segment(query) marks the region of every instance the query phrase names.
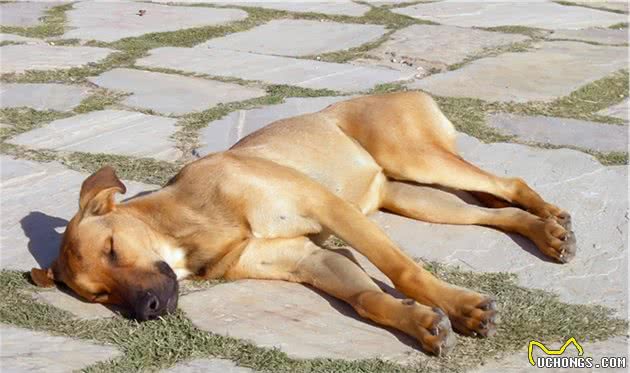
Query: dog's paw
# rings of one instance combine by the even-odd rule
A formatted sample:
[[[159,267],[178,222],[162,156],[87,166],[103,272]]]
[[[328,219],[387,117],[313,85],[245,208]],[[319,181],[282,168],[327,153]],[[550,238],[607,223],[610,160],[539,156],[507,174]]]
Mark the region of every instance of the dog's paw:
[[[456,341],[449,318],[444,311],[437,307],[431,308],[421,305],[416,304],[414,311],[410,319],[411,323],[411,332],[418,340],[425,352],[438,356],[443,356],[455,345]]]
[[[448,314],[454,329],[458,332],[467,336],[486,337],[490,337],[496,334],[496,325],[498,321],[498,314],[495,300],[491,297],[465,289],[458,289],[458,293],[455,295],[454,300],[448,309]]]
[[[571,226],[571,217],[567,214],[562,217],[561,222],[554,218],[550,218],[546,220],[542,220],[535,226],[532,239],[543,253],[561,263],[567,263],[575,257],[577,249],[574,232],[566,228]]]

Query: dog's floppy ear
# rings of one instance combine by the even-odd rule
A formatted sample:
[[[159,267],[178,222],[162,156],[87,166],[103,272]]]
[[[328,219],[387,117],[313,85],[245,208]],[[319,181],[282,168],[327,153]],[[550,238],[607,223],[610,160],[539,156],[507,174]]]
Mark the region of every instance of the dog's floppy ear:
[[[54,287],[54,275],[52,269],[45,269],[31,268],[31,278],[34,283],[38,286],[43,287]]]
[[[125,185],[120,181],[112,167],[108,166],[104,166],[85,180],[82,184],[79,201],[80,210],[85,214],[92,215],[103,215],[113,210],[115,204],[114,195],[117,192],[124,194],[127,191]]]

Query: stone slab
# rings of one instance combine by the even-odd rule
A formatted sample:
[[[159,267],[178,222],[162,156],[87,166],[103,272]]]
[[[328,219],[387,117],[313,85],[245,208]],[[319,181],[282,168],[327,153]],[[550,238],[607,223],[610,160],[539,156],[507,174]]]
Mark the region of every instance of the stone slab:
[[[108,2],[97,2],[88,1],[75,3],[72,10],[66,13],[70,30],[63,34],[63,38],[77,38],[85,40],[96,40],[110,42],[128,37],[135,37],[150,33],[176,31],[182,29],[206,26],[215,26],[247,18],[247,13],[238,9],[222,9],[202,7],[185,7],[123,1],[117,1],[115,7]],[[143,16],[138,15],[140,10],[146,10]]]
[[[578,40],[597,43],[615,45],[619,45],[628,44],[628,29],[622,29],[592,28],[576,30],[557,30],[548,37],[550,39],[561,39]]]
[[[497,129],[502,133],[515,135],[522,140],[533,142],[560,145],[570,145],[602,152],[609,152],[614,151],[625,152],[628,148],[628,126],[624,126],[605,124],[573,119],[538,116],[524,116],[508,114],[494,114],[488,116],[486,123],[490,126]]]
[[[211,332],[252,341],[257,345],[271,348],[275,346],[293,358],[314,358],[318,357],[352,359],[374,358],[393,359],[399,362],[422,358],[415,341],[401,333],[381,327],[359,318],[355,311],[349,306],[333,298],[324,295],[308,287],[298,284],[280,281],[242,280],[215,286],[207,290],[185,296],[180,299],[179,306],[198,328]]]
[[[513,354],[506,358],[496,361],[488,361],[483,367],[479,367],[471,371],[471,373],[503,373],[540,372],[542,368],[531,366],[528,360],[527,346],[520,351]],[[615,337],[607,340],[596,342],[582,341],[578,341],[583,348],[585,357],[592,357],[594,365],[600,363],[602,357],[625,357],[628,361],[628,341],[627,337]],[[590,369],[578,368],[554,368],[552,372],[567,373],[578,373],[586,371],[592,372],[613,373],[622,373],[627,372],[627,368],[616,369],[612,368],[594,368]],[[577,351],[570,346],[562,356],[577,356]],[[546,346],[550,349],[559,349],[563,343],[555,343]],[[534,358],[541,356],[545,356],[537,347],[533,351]]]
[[[241,110],[233,112],[221,119],[212,122],[200,132],[200,143],[199,154],[203,156],[209,153],[227,150],[229,148],[245,136],[277,120],[308,113],[316,112],[325,108],[333,103],[349,99],[349,97],[341,97],[295,98],[288,98],[281,104],[246,110]]]
[[[41,19],[49,9],[62,4],[63,3],[55,2],[40,1],[38,2],[20,2],[4,3],[0,4],[0,25],[5,26],[27,27],[36,26],[41,23]]]
[[[37,149],[49,149],[61,151],[71,151],[93,153],[102,153],[123,155],[141,158],[148,157],[168,161],[176,160],[181,156],[181,152],[175,148],[175,142],[170,138],[176,131],[176,119],[120,110],[101,110],[54,121],[40,128],[24,133],[12,138],[9,142]]]
[[[329,89],[347,92],[359,91],[370,89],[379,84],[410,79],[414,75],[407,74],[385,69],[357,66],[349,64],[328,63],[311,60],[274,56],[263,55],[237,51],[201,48],[186,48],[166,47],[151,50],[149,56],[135,61],[138,66],[159,67],[213,75],[240,78],[248,80],[257,80],[273,84],[285,84],[314,89]]]
[[[610,116],[622,119],[628,122],[630,108],[629,107],[629,99],[625,99],[625,100],[616,105],[612,106],[608,108],[598,112],[598,114]]]
[[[527,1],[521,2],[505,2],[446,0],[440,2],[428,3],[393,9],[393,12],[446,25],[469,27],[526,26],[547,29],[576,29],[601,26],[605,27],[622,22],[627,22],[627,15],[574,6],[565,6],[552,2]]]
[[[321,1],[322,0],[308,1],[279,1],[257,0],[252,0],[248,1],[234,1],[212,2],[223,5],[236,5],[241,6],[256,7],[302,13],[319,13],[331,15],[342,15],[359,17],[369,11],[370,7],[347,0]],[[185,2],[203,2],[206,0],[185,0]],[[165,2],[170,0],[159,0],[159,2]]]
[[[245,100],[263,96],[267,93],[263,89],[246,87],[238,84],[226,83],[205,79],[131,69],[118,68],[106,72],[97,77],[88,78],[89,81],[104,88],[132,93],[124,99],[123,103],[128,106],[147,109],[160,113],[170,115],[180,115],[192,112],[202,111],[218,104]]]
[[[223,359],[196,359],[188,362],[180,363],[168,369],[163,371],[163,373],[254,373],[252,369],[240,367],[231,361]]]
[[[78,298],[74,293],[70,293],[54,288],[56,289],[42,290],[34,294],[34,298],[41,303],[45,303],[68,312],[73,315],[78,319],[89,320],[108,318],[115,316],[114,310],[107,307],[101,304],[87,302]]]
[[[113,347],[66,337],[56,336],[6,325],[0,323],[0,359],[2,363],[2,371],[6,373],[29,372],[54,373],[64,373],[79,370],[100,361],[116,358],[120,353]]]
[[[75,47],[51,46],[43,44],[44,45],[9,45],[0,47],[0,54],[2,57],[2,63],[0,67],[0,73],[21,73],[27,70],[43,70],[66,69],[74,67],[79,67],[91,62],[97,62],[103,59],[114,51],[106,48],[90,47]]]
[[[510,235],[494,229],[476,226],[462,226],[431,224],[381,212],[373,215],[373,219],[411,256],[459,266],[464,269],[480,272],[510,272],[518,275],[518,282],[523,286],[556,292],[564,302],[580,304],[600,304],[611,307],[622,317],[626,317],[628,304],[628,166],[603,166],[592,157],[584,153],[568,149],[545,150],[521,145],[504,143],[484,144],[470,136],[460,136],[459,145],[463,157],[481,168],[497,175],[521,177],[544,198],[571,213],[578,247],[575,259],[570,263],[561,265],[547,260],[531,242],[518,235]]]
[[[0,33],[0,43],[7,42],[21,43],[28,44],[44,44],[45,42],[44,40],[40,39],[25,37],[18,35],[2,33]]]
[[[507,53],[494,57],[483,58],[472,62],[459,69],[440,74],[436,74],[415,82],[410,87],[423,89],[439,96],[472,97],[490,101],[512,101],[517,102],[540,101],[550,101],[569,94],[580,87],[626,67],[628,63],[628,49],[624,47],[603,46],[567,41],[537,43],[536,49],[518,53]]]
[[[61,236],[67,223],[77,211],[81,183],[90,175],[70,170],[56,162],[42,163],[16,159],[2,155],[0,159],[0,191],[2,195],[0,221],[0,268],[27,271],[33,267],[48,268],[57,255],[61,242]],[[123,198],[134,196],[142,191],[153,190],[158,187],[136,182],[124,181],[128,191]],[[120,201],[124,196],[117,195]]]
[[[600,9],[604,9],[616,11],[622,11],[627,13],[629,9],[629,5],[627,1],[623,0],[614,0],[610,1],[602,0],[573,0],[570,2],[577,4],[585,6],[589,6],[594,7]]]
[[[323,22],[311,20],[297,20],[284,19],[280,20],[273,20],[265,24],[246,31],[230,34],[220,38],[214,38],[198,47],[225,49],[271,55],[292,56],[303,56],[320,54],[357,47],[368,42],[376,40],[386,32],[385,27],[380,25],[366,25],[330,22]]]
[[[42,84],[34,83],[16,84],[6,83],[0,86],[0,107],[4,108],[19,107],[28,107],[42,111],[46,110],[65,111],[71,110],[80,104],[83,99],[87,98],[90,94],[90,90],[86,87],[60,84]]]
[[[397,64],[387,66],[398,66],[402,68],[409,65],[415,68],[420,67],[425,70],[437,69],[443,70],[449,65],[458,63],[487,49],[511,44],[529,39],[526,35],[509,34],[451,26],[433,25],[413,25],[406,28],[396,31],[387,41],[376,48],[369,51],[369,56],[376,58],[378,62],[368,58],[365,62],[380,63],[396,60]]]

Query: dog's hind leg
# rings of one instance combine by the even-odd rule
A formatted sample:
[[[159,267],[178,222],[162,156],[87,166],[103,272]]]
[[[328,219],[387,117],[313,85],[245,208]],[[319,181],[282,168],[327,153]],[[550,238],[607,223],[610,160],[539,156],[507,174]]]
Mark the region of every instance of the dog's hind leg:
[[[386,184],[381,207],[401,215],[428,222],[448,224],[482,225],[495,227],[505,231],[518,233],[532,240],[543,253],[561,262],[568,262],[575,254],[575,240],[553,219],[543,219],[528,212],[514,207],[500,208],[487,208],[469,204],[449,192],[430,187],[389,180]]]
[[[305,237],[285,239],[259,239],[251,241],[237,262],[224,276],[229,279],[247,278],[283,280],[308,284],[348,303],[362,316],[380,324],[398,329],[416,338],[426,352],[439,355],[445,353],[455,341],[449,320],[445,313],[439,308],[433,308],[408,300],[397,299],[382,291],[357,264],[337,250],[328,250],[319,247]]]

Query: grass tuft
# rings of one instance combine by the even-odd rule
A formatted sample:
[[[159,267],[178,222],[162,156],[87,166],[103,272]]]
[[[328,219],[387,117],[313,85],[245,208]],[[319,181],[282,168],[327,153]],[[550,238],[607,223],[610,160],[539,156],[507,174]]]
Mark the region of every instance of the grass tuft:
[[[9,138],[39,127],[51,121],[71,116],[71,113],[65,113],[54,111],[39,111],[31,108],[23,107],[17,108],[8,108],[0,109],[0,122],[8,126],[0,128],[0,141],[3,141]]]
[[[66,21],[65,11],[72,9],[72,4],[65,4],[53,7],[48,10],[42,20],[41,24],[31,27],[4,26],[0,26],[0,33],[16,34],[27,37],[44,38],[59,36],[63,34],[65,30],[64,26]]]

